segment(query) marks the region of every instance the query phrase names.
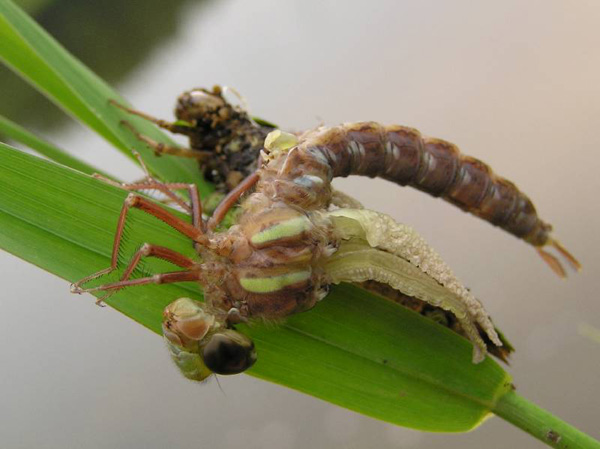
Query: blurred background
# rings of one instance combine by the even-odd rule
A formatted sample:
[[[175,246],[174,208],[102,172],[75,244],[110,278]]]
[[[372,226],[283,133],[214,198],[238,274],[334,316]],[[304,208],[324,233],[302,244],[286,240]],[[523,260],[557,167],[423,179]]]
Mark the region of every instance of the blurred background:
[[[426,134],[456,142],[464,152],[488,162],[496,172],[516,182],[533,199],[542,217],[553,224],[560,239],[582,262],[585,270],[564,282],[553,275],[529,246],[449,205],[420,193],[376,180],[353,178],[339,181],[336,186],[372,207],[416,228],[438,250],[463,281],[481,298],[494,320],[516,347],[509,369],[521,394],[600,439],[600,303],[599,298],[600,85],[600,3],[593,1],[564,2],[552,0],[488,2],[454,1],[191,1],[105,1],[31,0],[18,2],[74,54],[114,85],[139,109],[170,120],[176,96],[188,88],[221,84],[234,87],[247,98],[252,113],[292,131],[347,121],[370,120],[414,126]],[[429,434],[388,425],[282,387],[242,375],[198,385],[185,381],[171,363],[160,338],[112,310],[95,307],[92,297],[70,295],[67,283],[4,253],[0,253],[1,304],[0,325],[0,431],[5,447],[167,448],[364,448],[538,448],[542,444],[497,418],[491,418],[470,434]],[[96,165],[127,180],[139,178],[140,170],[87,129],[72,121],[4,68],[0,78],[0,112]]]

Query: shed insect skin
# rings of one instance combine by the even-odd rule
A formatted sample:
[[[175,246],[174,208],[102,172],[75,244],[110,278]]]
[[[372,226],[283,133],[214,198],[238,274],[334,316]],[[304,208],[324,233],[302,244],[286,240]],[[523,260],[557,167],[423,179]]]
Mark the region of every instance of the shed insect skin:
[[[189,148],[171,147],[151,140],[141,135],[127,122],[123,122],[136,136],[154,149],[156,154],[170,154],[182,157],[197,159],[205,179],[215,185],[218,191],[227,192],[231,190],[257,169],[257,159],[266,135],[275,128],[267,122],[252,118],[244,108],[232,104],[224,97],[224,89],[215,85],[212,90],[201,88],[195,88],[183,93],[178,97],[175,109],[176,122],[170,122],[152,117],[144,113],[124,106],[114,101],[111,103],[130,113],[144,118],[173,133],[183,135],[189,138]]]

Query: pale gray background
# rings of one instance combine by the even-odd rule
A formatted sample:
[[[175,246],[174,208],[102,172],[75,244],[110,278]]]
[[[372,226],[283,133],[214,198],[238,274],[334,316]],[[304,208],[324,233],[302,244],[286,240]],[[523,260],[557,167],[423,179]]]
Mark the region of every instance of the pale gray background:
[[[600,4],[596,1],[559,1],[279,2],[239,0],[190,5],[182,12],[180,33],[118,87],[140,109],[169,119],[176,96],[184,89],[218,83],[234,86],[247,97],[253,112],[291,130],[355,120],[372,120],[416,126],[425,134],[454,141],[465,152],[489,162],[497,172],[513,180],[533,198],[542,216],[554,224],[559,237],[584,263],[584,272],[565,281],[557,279],[527,245],[448,205],[419,193],[379,181],[354,178],[336,184],[374,209],[386,212],[420,231],[480,298],[517,349],[510,368],[520,393],[600,438],[600,342],[590,337],[590,326],[600,328],[599,282],[600,102]],[[379,422],[304,395],[244,375],[221,379],[222,393],[214,381],[202,386],[184,381],[171,364],[159,338],[110,309],[98,309],[90,298],[69,295],[67,283],[6,254],[0,254],[2,287],[0,322],[0,433],[3,447],[88,448],[303,448],[464,448],[535,448],[543,445],[499,419],[490,419],[472,433],[459,435],[424,434]],[[91,132],[75,124],[49,138],[103,168],[131,180],[140,175],[131,163],[112,152]]]

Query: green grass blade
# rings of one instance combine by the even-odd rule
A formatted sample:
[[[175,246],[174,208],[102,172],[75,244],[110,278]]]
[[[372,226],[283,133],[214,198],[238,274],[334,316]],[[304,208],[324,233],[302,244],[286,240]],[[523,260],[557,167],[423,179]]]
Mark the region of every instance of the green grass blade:
[[[311,311],[293,316],[282,326],[255,326],[242,329],[255,339],[259,360],[250,374],[312,395],[370,416],[401,425],[423,430],[454,432],[469,430],[478,425],[510,388],[511,377],[494,361],[489,358],[479,365],[471,364],[471,344],[452,332],[413,312],[350,285],[341,285]],[[0,247],[71,282],[108,265],[115,225],[125,192],[68,169],[0,145]],[[112,297],[109,304],[154,331],[159,333],[163,306],[181,296],[201,297],[198,288],[194,283],[129,288]],[[136,210],[127,229],[128,238],[123,253],[124,260],[143,242],[157,243],[191,255],[193,251],[188,240],[147,214]],[[164,262],[147,264],[147,271],[174,269]]]
[[[127,103],[121,96],[68,52],[10,0],[1,0],[0,5],[0,58],[9,66],[68,113],[80,120],[130,157],[132,148],[138,150],[143,156],[151,170],[163,179],[180,182],[199,182],[198,165],[193,161],[171,156],[155,157],[149,149],[132,135],[120,122],[125,119],[135,126],[141,133],[166,144],[174,143],[153,125],[146,121],[126,113],[108,102],[109,99],[114,99],[123,104]],[[207,185],[200,185],[201,193],[207,193],[212,189]]]
[[[538,439],[549,446],[559,449],[600,449],[600,442],[565,422],[519,395],[514,390],[501,397],[497,404],[494,413]]]
[[[42,139],[0,114],[0,136],[4,136],[14,141],[22,144],[53,161],[87,174],[99,173],[108,176],[107,174],[79,159],[71,155],[64,150]]]

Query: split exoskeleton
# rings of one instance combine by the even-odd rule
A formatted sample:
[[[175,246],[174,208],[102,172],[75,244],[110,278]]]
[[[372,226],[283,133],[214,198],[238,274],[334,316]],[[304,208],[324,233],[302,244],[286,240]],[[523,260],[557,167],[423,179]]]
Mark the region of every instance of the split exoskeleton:
[[[412,128],[364,122],[316,129],[294,135],[275,129],[266,135],[266,128],[256,125],[255,132],[218,133],[221,152],[229,157],[241,148],[240,139],[254,149],[244,136],[266,136],[257,169],[233,188],[208,219],[204,219],[195,185],[164,184],[149,178],[143,183],[122,185],[130,190],[157,189],[174,195],[171,190],[188,189],[191,202],[182,206],[191,213],[191,223],[183,220],[149,199],[131,192],[123,206],[116,233],[111,266],[74,284],[73,291],[112,291],[139,284],[198,281],[204,290],[205,304],[188,298],[179,298],[164,310],[163,332],[173,358],[186,377],[201,381],[212,373],[229,374],[245,371],[257,360],[251,340],[234,329],[235,324],[256,318],[276,320],[311,308],[326,296],[330,285],[338,283],[376,281],[452,314],[473,344],[473,362],[483,361],[487,350],[482,335],[496,346],[503,345],[485,309],[436,253],[414,230],[381,213],[364,209],[355,201],[331,188],[332,179],[339,176],[360,175],[383,178],[401,185],[409,185],[443,198],[532,244],[557,273],[565,275],[559,260],[541,248],[550,244],[577,269],[579,263],[549,235],[550,226],[539,219],[532,202],[511,183],[495,175],[485,163],[460,154],[454,145],[438,139],[425,138]],[[190,238],[196,246],[198,259],[191,259],[164,247],[146,244],[135,255],[119,281],[84,290],[81,285],[117,268],[118,251],[128,210],[133,207],[148,212]],[[195,90],[185,94],[188,107],[195,106],[196,115],[221,119],[202,122],[206,132],[228,124],[222,118],[232,114],[218,110],[230,107],[218,91]],[[130,279],[137,265],[145,257],[157,257],[169,261],[183,270],[144,278]],[[243,196],[235,224],[223,232],[215,230],[226,214]],[[196,123],[193,115],[178,114],[178,119],[186,121],[183,131],[191,136]],[[166,129],[177,132],[179,126],[147,117]],[[160,145],[141,137],[159,152]],[[239,114],[237,124],[250,121]]]

